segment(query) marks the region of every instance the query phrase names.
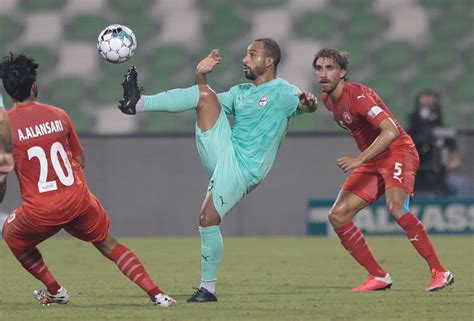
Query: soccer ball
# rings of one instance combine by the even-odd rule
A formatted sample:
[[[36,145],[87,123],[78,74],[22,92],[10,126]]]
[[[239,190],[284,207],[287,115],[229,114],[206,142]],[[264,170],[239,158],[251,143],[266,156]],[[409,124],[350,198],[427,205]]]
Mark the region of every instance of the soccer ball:
[[[100,32],[97,42],[97,48],[100,55],[109,62],[116,63],[122,63],[128,60],[133,55],[137,45],[136,37],[131,29],[123,25],[118,24],[114,24],[108,26]]]

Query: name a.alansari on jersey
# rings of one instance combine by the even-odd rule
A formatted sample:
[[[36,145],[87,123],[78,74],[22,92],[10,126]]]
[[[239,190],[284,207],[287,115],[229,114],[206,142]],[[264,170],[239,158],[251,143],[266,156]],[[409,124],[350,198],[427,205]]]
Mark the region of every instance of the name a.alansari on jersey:
[[[55,120],[53,121],[45,122],[37,125],[24,128],[23,131],[20,129],[18,129],[18,135],[19,141],[23,141],[29,139],[38,137],[53,133],[62,131],[64,130],[63,125],[60,120]]]

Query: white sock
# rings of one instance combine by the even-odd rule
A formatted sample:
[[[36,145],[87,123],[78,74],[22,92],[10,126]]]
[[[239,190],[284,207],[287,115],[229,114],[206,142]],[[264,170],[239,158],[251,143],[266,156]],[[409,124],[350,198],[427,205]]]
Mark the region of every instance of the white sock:
[[[205,281],[201,281],[200,287],[202,287],[209,291],[210,292],[214,294],[215,294],[215,291],[216,281],[207,282]]]
[[[144,108],[144,97],[145,96],[141,95],[139,100],[137,102],[135,107],[136,111],[137,112],[141,112]]]

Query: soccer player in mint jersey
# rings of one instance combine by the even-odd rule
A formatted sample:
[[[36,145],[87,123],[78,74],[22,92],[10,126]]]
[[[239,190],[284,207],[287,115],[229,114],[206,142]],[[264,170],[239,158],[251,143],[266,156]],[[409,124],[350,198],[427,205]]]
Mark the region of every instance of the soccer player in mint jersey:
[[[199,218],[199,229],[201,237],[201,253],[202,271],[201,284],[195,293],[189,298],[187,302],[204,302],[217,301],[215,290],[218,266],[222,257],[223,242],[219,226],[223,218],[241,199],[261,182],[272,167],[279,148],[286,134],[290,117],[305,112],[315,112],[318,100],[310,93],[301,91],[295,86],[282,79],[277,77],[277,67],[281,56],[279,46],[273,39],[264,38],[255,40],[248,46],[243,62],[243,70],[246,78],[253,81],[232,87],[229,91],[217,94],[208,85],[206,75],[214,70],[222,60],[216,48],[196,66],[196,85],[185,89],[177,89],[160,93],[152,96],[141,96],[137,83],[137,74],[134,67],[127,73],[123,84],[124,97],[119,103],[120,110],[128,115],[138,112],[158,111],[179,112],[192,109],[197,111],[196,136],[197,146],[203,166],[211,178],[207,190]],[[229,114],[234,115],[234,125],[232,129],[227,118]]]
[[[3,237],[13,254],[25,269],[44,284],[44,288],[34,291],[34,296],[38,303],[43,304],[55,303],[66,304],[69,300],[69,292],[58,283],[47,267],[37,247],[38,244],[54,235],[63,228],[72,235],[80,239],[91,243],[106,257],[115,263],[122,273],[146,292],[154,304],[163,307],[172,306],[177,302],[162,292],[153,281],[138,258],[130,249],[119,243],[109,232],[109,218],[101,204],[88,188],[83,171],[85,161],[82,147],[69,117],[64,110],[36,101],[37,90],[36,73],[38,66],[33,60],[23,55],[11,55],[2,61],[3,83],[5,90],[13,100],[13,106],[8,112],[12,128],[13,152],[15,171],[19,181],[23,202],[6,220],[3,230]],[[5,188],[7,181],[1,182],[0,188]]]
[[[372,291],[390,288],[392,284],[391,276],[382,268],[373,256],[362,233],[351,219],[362,209],[376,201],[385,192],[387,209],[402,228],[411,243],[428,264],[433,278],[425,291],[436,291],[453,283],[454,277],[441,263],[422,223],[409,209],[409,202],[413,194],[415,175],[419,165],[419,158],[414,144],[411,138],[399,124],[382,100],[372,89],[361,84],[348,82],[347,78],[349,61],[346,52],[336,49],[322,49],[316,54],[312,64],[315,71],[316,80],[322,92],[322,100],[339,125],[350,132],[354,138],[361,153],[357,155],[341,157],[337,160],[337,164],[345,173],[351,172],[341,189],[337,198],[329,213],[329,219],[343,246],[369,273],[368,279],[352,291]]]

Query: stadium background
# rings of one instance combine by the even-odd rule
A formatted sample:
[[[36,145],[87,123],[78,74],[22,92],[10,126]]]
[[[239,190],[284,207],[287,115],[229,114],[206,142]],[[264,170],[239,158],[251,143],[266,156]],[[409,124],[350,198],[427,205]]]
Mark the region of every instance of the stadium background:
[[[441,91],[446,124],[459,129],[459,145],[463,158],[462,173],[474,181],[473,147],[474,143],[474,6],[471,0],[402,0],[398,1],[382,0],[241,0],[135,0],[0,0],[0,53],[23,51],[39,61],[39,99],[64,108],[72,117],[86,149],[88,180],[93,191],[100,197],[112,218],[112,230],[121,235],[195,235],[198,215],[208,178],[201,168],[193,137],[194,111],[178,114],[159,113],[128,117],[117,111],[116,104],[121,94],[120,84],[124,71],[131,65],[138,66],[142,83],[147,93],[193,84],[194,65],[213,47],[220,48],[224,61],[218,70],[208,78],[218,92],[245,80],[242,74],[241,60],[248,42],[258,37],[267,36],[277,39],[284,53],[278,74],[304,89],[319,93],[314,83],[311,62],[315,52],[323,46],[342,47],[350,52],[350,79],[371,85],[382,97],[403,125],[412,106],[415,94],[422,89],[430,88]],[[305,211],[308,198],[333,198],[344,178],[335,165],[335,158],[356,151],[352,140],[334,124],[329,113],[322,106],[315,114],[298,117],[291,122],[290,134],[269,177],[230,214],[223,226],[224,233],[238,235],[302,235],[305,231]],[[97,35],[107,24],[122,23],[133,29],[138,39],[136,55],[126,64],[114,65],[101,60],[96,50]],[[18,190],[12,177],[6,200],[1,209],[7,213],[19,204]],[[5,98],[7,108],[11,103]]]

